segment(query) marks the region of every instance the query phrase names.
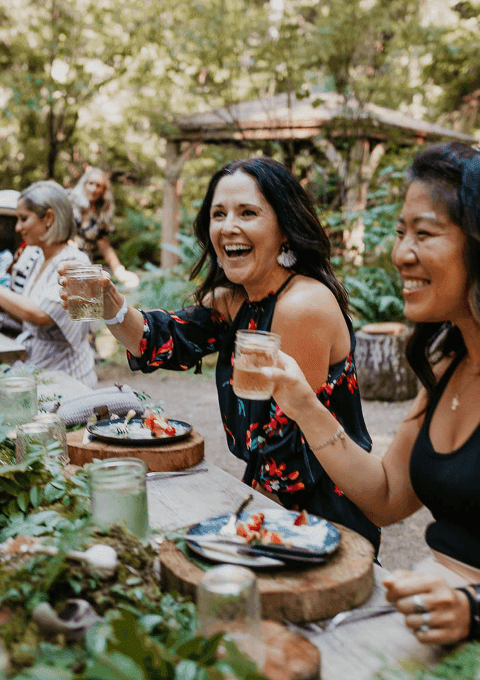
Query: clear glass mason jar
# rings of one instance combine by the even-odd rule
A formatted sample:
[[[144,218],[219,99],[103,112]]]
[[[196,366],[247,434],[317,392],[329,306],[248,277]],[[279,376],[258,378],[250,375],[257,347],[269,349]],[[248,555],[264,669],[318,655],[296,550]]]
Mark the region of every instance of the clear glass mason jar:
[[[32,452],[41,449],[46,455],[46,446],[52,438],[49,424],[37,422],[30,422],[18,426],[16,429],[16,439],[15,443],[16,453],[16,461],[19,462],[27,455]]]
[[[108,528],[114,525],[124,526],[137,536],[142,543],[148,542],[149,527],[148,522],[148,510],[146,480],[147,466],[141,459],[130,457],[98,460],[91,464],[89,469],[92,510],[94,523],[100,528]]]
[[[66,426],[63,417],[55,413],[41,413],[34,416],[33,421],[46,424],[49,426],[50,432],[50,438],[58,443],[59,450],[58,459],[62,464],[67,465],[69,462],[69,457],[66,434]]]
[[[85,321],[103,318],[103,288],[102,284],[103,274],[101,265],[91,265],[87,266],[77,266],[68,268],[66,272],[67,282],[67,310],[70,317],[74,320]]]
[[[3,421],[4,425],[14,428],[20,425],[31,422],[38,411],[37,382],[35,376],[31,375],[25,376],[7,376],[0,377],[0,412],[3,416]]]
[[[274,381],[267,378],[262,374],[262,368],[275,366],[280,346],[280,336],[274,333],[263,331],[245,330],[237,330],[235,342],[234,366],[232,386],[235,395],[243,399],[254,400],[267,400],[271,398],[274,386]]]
[[[222,632],[234,641],[240,650],[256,662],[260,670],[263,668],[266,652],[262,637],[261,620],[261,602],[256,577],[253,571],[244,567],[228,564],[224,564],[213,568],[204,574],[198,583],[196,600],[199,625],[198,633],[206,637]]]

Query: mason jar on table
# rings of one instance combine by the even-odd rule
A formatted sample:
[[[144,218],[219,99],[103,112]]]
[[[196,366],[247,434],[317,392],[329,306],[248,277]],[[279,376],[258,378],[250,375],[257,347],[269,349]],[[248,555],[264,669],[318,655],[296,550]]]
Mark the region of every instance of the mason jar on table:
[[[141,459],[130,457],[110,458],[93,462],[89,467],[90,486],[93,520],[98,527],[107,529],[114,525],[124,526],[139,538],[145,544],[148,540],[149,531],[148,520],[148,509],[146,483],[147,466]]]
[[[3,416],[3,424],[9,427],[14,428],[18,426],[32,421],[38,410],[37,382],[34,375],[16,376],[5,375],[0,378],[0,412]]]

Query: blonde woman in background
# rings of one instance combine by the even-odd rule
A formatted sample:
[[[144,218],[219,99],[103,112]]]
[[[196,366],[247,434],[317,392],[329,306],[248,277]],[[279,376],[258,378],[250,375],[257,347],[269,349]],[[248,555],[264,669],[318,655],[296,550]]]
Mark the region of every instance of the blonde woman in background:
[[[70,194],[77,226],[77,235],[75,239],[80,249],[87,253],[93,262],[95,245],[116,279],[127,289],[135,289],[139,283],[139,279],[136,273],[126,270],[121,263],[108,238],[114,231],[113,219],[115,208],[114,199],[108,175],[100,169],[93,167],[86,171]]]

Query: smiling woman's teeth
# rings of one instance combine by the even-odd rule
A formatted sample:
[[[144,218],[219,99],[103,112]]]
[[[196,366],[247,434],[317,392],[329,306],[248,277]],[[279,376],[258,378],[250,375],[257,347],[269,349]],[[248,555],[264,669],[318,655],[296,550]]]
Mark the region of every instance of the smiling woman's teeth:
[[[236,256],[248,253],[253,249],[249,246],[245,245],[233,245],[229,246],[225,246],[224,249],[228,257],[229,256]]]
[[[403,283],[403,288],[407,290],[414,290],[426,286],[424,285],[428,285],[428,281],[424,280],[404,280]]]

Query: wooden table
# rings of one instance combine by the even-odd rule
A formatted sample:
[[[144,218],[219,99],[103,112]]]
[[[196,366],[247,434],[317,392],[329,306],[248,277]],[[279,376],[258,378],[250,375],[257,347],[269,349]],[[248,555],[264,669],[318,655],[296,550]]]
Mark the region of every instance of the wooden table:
[[[0,362],[4,362],[9,363],[18,360],[23,360],[26,356],[26,348],[15,340],[0,332]]]
[[[439,646],[421,645],[405,626],[402,614],[394,613],[356,622],[341,625],[332,632],[324,632],[322,628],[326,622],[297,626],[292,624],[292,630],[301,631],[321,652],[321,680],[371,680],[373,674],[386,664],[390,666],[407,661],[415,661],[429,666],[437,663],[448,650]],[[162,533],[182,528],[210,517],[229,513],[245,496],[248,487],[231,475],[208,463],[208,472],[196,475],[148,481],[149,522],[153,532]],[[375,565],[374,570],[374,589],[372,594],[359,608],[385,603],[381,581],[388,572]],[[278,507],[272,500],[253,490],[254,499],[248,509],[255,511],[268,507]]]

